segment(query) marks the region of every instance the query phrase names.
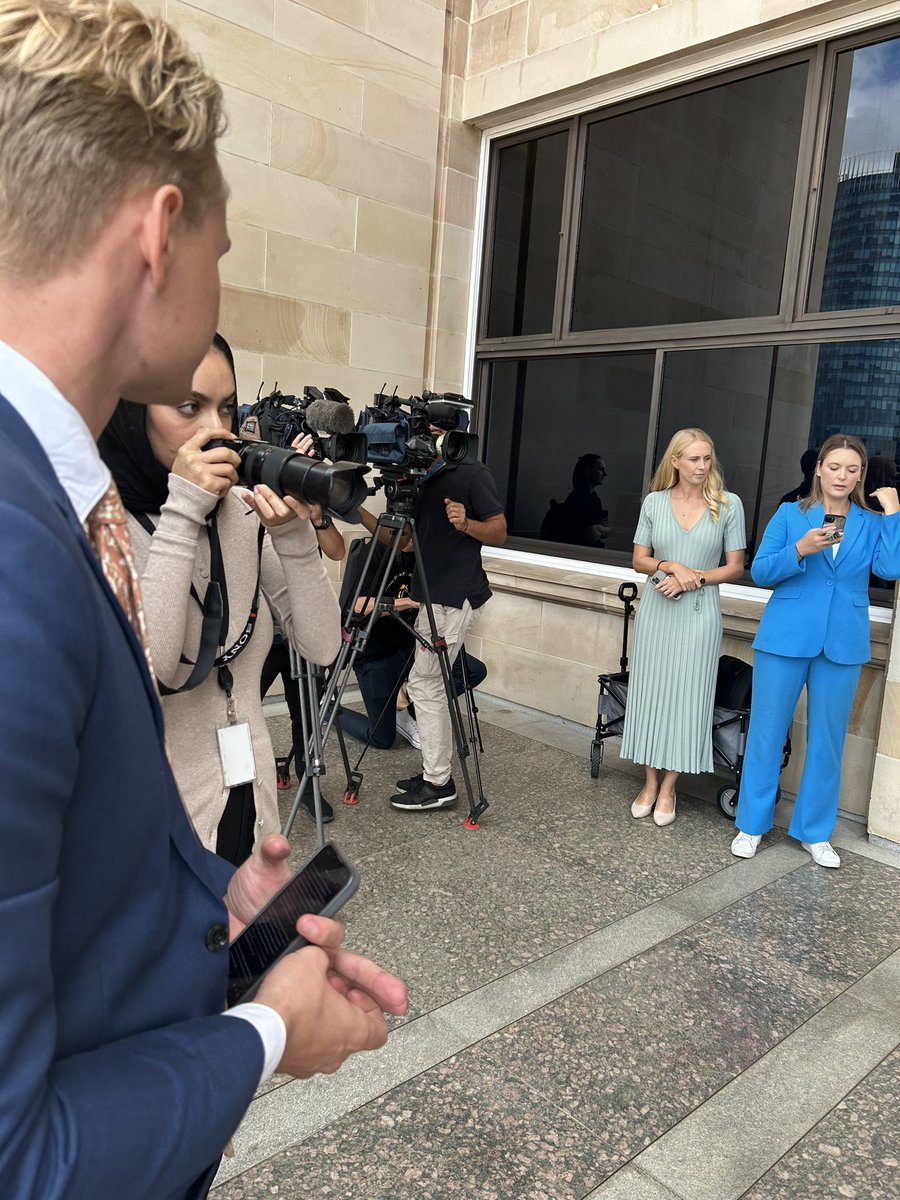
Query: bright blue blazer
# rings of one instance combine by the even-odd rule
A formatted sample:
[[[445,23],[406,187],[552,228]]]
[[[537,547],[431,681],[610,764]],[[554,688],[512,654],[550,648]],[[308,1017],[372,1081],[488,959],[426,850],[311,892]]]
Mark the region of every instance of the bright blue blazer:
[[[161,712],[139,643],[111,592],[48,458],[17,412],[0,396],[0,1195],[11,1200],[179,1200],[205,1194],[211,1169],[252,1098],[264,1062],[260,1037],[246,1021],[222,1016],[229,958],[220,938],[228,917],[222,900],[232,869],[202,848],[187,818],[164,752]]]
[[[798,503],[782,503],[768,524],[750,571],[756,584],[774,590],[764,610],[753,648],[788,657],[814,658],[821,654],[838,664],[861,664],[870,658],[868,591],[870,571],[885,579],[900,579],[900,513],[886,516],[851,505],[836,559],[829,547],[798,562],[794,544],[812,528],[823,526],[824,510],[820,503],[802,512]]]

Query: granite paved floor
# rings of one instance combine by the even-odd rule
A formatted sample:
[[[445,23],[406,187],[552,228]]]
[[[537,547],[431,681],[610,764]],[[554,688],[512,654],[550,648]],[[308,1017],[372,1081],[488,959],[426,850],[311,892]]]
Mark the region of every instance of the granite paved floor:
[[[395,779],[419,770],[418,756],[405,744],[366,756],[360,805],[343,806],[341,781],[330,768],[324,789],[338,811],[328,831],[360,868],[361,890],[344,913],[348,943],[402,975],[410,985],[411,1006],[380,1053],[354,1058],[334,1077],[297,1082],[275,1077],[255,1099],[216,1181],[215,1200],[322,1197],[350,1200],[477,1200],[739,1200],[821,1200],[828,1197],[886,1198],[900,1193],[900,859],[868,846],[861,826],[840,822],[843,869],[823,871],[778,827],[751,862],[739,862],[728,853],[732,828],[709,801],[709,781],[684,781],[675,825],[665,829],[629,817],[635,779],[604,764],[599,781],[589,779],[585,730],[495,701],[482,704],[485,790],[491,804],[477,833],[462,829],[464,809],[408,815],[385,803]],[[291,835],[298,861],[315,848],[314,827],[302,810]],[[274,709],[271,724],[277,751],[285,749],[288,721]]]

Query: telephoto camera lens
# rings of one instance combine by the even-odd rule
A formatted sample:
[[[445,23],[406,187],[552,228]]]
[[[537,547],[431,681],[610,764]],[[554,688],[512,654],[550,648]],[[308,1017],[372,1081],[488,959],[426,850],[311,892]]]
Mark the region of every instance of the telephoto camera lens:
[[[344,516],[356,509],[369,494],[364,478],[369,468],[350,462],[322,463],[291,449],[282,448],[267,443],[236,440],[216,439],[203,446],[204,450],[222,446],[235,450],[240,459],[239,478],[250,489],[260,483],[267,486],[280,496],[289,495],[307,504],[316,504],[339,516]]]

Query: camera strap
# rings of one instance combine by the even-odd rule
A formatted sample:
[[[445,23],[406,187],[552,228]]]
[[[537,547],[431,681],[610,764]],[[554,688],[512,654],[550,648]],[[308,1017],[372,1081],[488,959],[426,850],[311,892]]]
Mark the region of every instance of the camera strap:
[[[188,678],[179,688],[171,688],[158,681],[160,694],[164,696],[180,694],[195,689],[204,681],[215,667],[219,685],[230,699],[233,686],[233,677],[229,667],[246,647],[252,638],[258,616],[261,587],[261,560],[265,529],[260,523],[258,532],[257,567],[256,586],[249,616],[242,632],[229,650],[222,650],[227,633],[230,618],[227,588],[217,524],[218,504],[207,519],[206,528],[210,553],[210,581],[202,602],[193,584],[190,589],[190,594],[202,611],[200,643],[196,661]],[[135,519],[152,537],[156,528],[146,513],[134,513]],[[181,663],[191,664],[182,654]]]

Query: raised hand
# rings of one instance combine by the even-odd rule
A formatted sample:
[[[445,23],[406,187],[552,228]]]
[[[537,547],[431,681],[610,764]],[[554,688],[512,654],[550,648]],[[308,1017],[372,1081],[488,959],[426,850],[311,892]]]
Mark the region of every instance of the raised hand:
[[[240,465],[240,459],[235,451],[223,446],[208,450],[201,449],[211,440],[228,440],[232,436],[222,428],[202,427],[178,449],[171,472],[221,499],[238,481],[237,469]]]

